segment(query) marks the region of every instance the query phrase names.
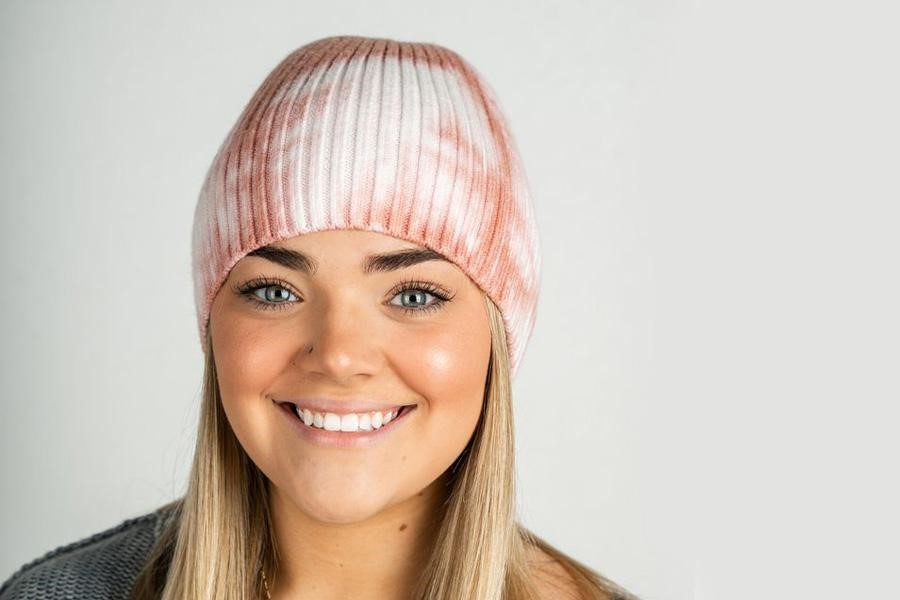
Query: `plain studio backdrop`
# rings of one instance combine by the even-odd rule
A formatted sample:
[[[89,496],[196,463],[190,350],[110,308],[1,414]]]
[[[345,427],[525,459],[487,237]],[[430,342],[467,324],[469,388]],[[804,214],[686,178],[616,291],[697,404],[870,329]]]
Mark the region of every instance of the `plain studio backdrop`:
[[[514,386],[522,520],[550,542],[647,599],[898,598],[898,377],[900,369],[898,202],[898,15],[891,3],[655,1],[537,2],[130,2],[5,0],[0,6],[2,174],[2,488],[0,579],[42,553],[141,514],[183,493],[194,442],[202,364],[191,289],[189,228],[198,191],[215,151],[262,79],[288,52],[321,36],[355,34],[440,43],[468,58],[496,90],[520,148],[534,196],[544,259],[537,323]]]

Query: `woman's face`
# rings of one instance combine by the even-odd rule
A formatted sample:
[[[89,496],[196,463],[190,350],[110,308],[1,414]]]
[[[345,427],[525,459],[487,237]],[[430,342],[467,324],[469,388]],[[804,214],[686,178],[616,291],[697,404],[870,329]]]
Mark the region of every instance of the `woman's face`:
[[[253,252],[236,264],[213,300],[210,319],[210,331],[222,402],[228,419],[244,450],[279,490],[309,517],[325,522],[344,523],[360,521],[413,496],[435,481],[463,451],[474,430],[481,410],[491,345],[488,317],[482,292],[453,262],[435,259],[416,262],[414,258],[379,257],[367,268],[369,257],[425,248],[396,238],[371,231],[336,230],[311,233],[273,243],[267,247],[303,253],[298,255]],[[286,402],[315,407],[321,402],[324,429],[303,423]],[[407,405],[398,418],[375,430],[375,410]],[[359,432],[330,431],[340,422],[340,429],[368,428]],[[366,403],[372,406],[352,407],[350,402]]]

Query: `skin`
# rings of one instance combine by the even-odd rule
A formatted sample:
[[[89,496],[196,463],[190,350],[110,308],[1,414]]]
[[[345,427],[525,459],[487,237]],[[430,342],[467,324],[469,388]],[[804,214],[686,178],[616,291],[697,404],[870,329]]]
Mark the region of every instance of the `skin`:
[[[276,574],[267,574],[272,598],[328,600],[334,598],[379,599],[408,598],[434,537],[446,491],[446,472],[473,435],[480,413],[492,345],[483,293],[455,263],[433,260],[388,272],[363,273],[361,266],[367,255],[423,246],[372,231],[337,230],[316,232],[269,244],[302,252],[319,263],[314,275],[301,272],[260,257],[246,256],[237,263],[215,297],[211,308],[210,332],[224,411],[242,447],[271,482],[271,508],[280,563]],[[315,446],[298,435],[273,399],[287,399],[301,394],[372,398],[388,404],[414,404],[418,406],[384,443],[364,450]],[[398,287],[405,279],[432,282],[453,296],[434,311],[422,309],[440,301],[434,294],[414,285]],[[235,290],[260,277],[276,280],[244,295]],[[250,302],[247,297],[282,306],[267,310]]]

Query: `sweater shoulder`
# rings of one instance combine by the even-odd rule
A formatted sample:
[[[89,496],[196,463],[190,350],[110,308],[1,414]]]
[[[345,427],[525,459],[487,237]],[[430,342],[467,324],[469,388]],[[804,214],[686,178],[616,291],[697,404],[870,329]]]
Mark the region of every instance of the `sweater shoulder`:
[[[145,514],[127,519],[114,526],[79,540],[58,547],[23,565],[0,586],[0,600],[52,600],[66,598],[127,598],[133,583],[147,559],[152,548],[174,512],[170,504]]]

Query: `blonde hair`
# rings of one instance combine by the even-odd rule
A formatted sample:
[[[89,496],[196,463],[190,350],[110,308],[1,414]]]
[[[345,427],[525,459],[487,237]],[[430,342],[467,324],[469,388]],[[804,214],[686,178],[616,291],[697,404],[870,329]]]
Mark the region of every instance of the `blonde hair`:
[[[494,303],[485,295],[492,345],[481,415],[470,441],[450,469],[449,493],[432,553],[414,594],[415,600],[535,600],[540,598],[536,590],[537,570],[531,558],[539,550],[561,565],[582,599],[635,598],[601,575],[556,549],[519,523],[516,518],[513,419],[507,348],[501,314]],[[246,600],[266,597],[259,570],[274,573],[279,559],[272,531],[268,497],[268,480],[245,453],[232,430],[222,409],[211,343],[207,352],[196,448],[185,496],[162,507],[172,515],[135,583],[131,596],[132,600]]]

